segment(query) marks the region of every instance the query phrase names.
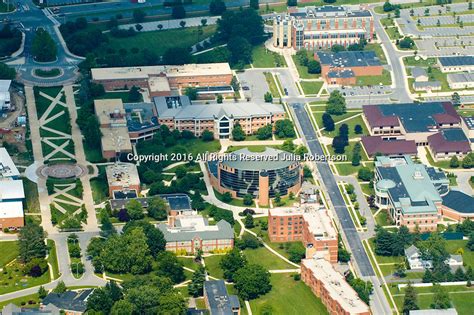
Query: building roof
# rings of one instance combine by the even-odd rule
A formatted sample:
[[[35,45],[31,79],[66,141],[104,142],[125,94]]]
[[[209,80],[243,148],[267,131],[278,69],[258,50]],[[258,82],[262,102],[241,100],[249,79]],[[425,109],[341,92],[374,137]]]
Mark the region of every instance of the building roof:
[[[25,198],[24,188],[22,180],[0,180],[0,201],[16,200],[20,200]]]
[[[234,234],[231,226],[226,220],[221,220],[215,225],[209,225],[207,219],[199,215],[181,215],[177,216],[173,226],[169,226],[165,224],[159,224],[157,227],[162,231],[167,242],[186,241],[190,241],[197,237],[198,237],[202,240],[229,239],[234,239]]]
[[[192,210],[190,197],[186,194],[164,194],[160,195],[157,195],[166,201],[168,203],[170,210],[179,211],[190,211]]]
[[[320,52],[322,51],[316,53],[321,64],[322,65],[328,65],[332,67],[343,68],[361,67],[374,66],[381,66],[381,63],[374,51],[343,51],[334,53],[332,52]]]
[[[455,308],[450,308],[448,309],[433,309],[415,310],[411,310],[409,311],[409,315],[458,315],[458,313]]]
[[[409,156],[405,156],[397,158],[389,158],[380,156],[376,158],[375,166],[380,180],[388,179],[396,183],[396,186],[388,189],[387,192],[395,207],[400,209],[404,214],[421,213],[436,213],[437,209],[434,202],[441,202],[441,198],[440,193],[443,187],[449,186],[449,181],[443,173],[431,167],[427,167],[422,164],[415,164]]]
[[[463,262],[463,258],[462,255],[456,254],[457,255],[451,254],[449,257],[449,259],[451,259],[459,263],[462,263]]]
[[[466,153],[471,151],[470,143],[463,130],[459,128],[449,128],[447,129],[441,129],[438,133],[428,136],[428,142],[431,149],[433,151],[436,153],[441,152],[459,152]]]
[[[67,291],[61,294],[54,293],[50,293],[42,300],[42,304],[45,305],[52,304],[57,307],[66,311],[85,312],[87,305],[87,299],[94,289],[86,289],[81,291]]]
[[[447,207],[460,213],[469,214],[474,214],[474,197],[458,190],[450,190],[447,194],[443,196],[442,201],[443,206]]]
[[[341,274],[335,270],[333,266],[327,261],[321,258],[322,259],[304,259],[301,263],[312,272],[313,276],[321,282],[321,283],[326,289],[331,299],[338,302],[344,310],[344,313],[355,314],[370,313],[369,308],[359,297],[352,287],[349,285]]]
[[[366,151],[369,156],[373,156],[378,153],[385,155],[417,155],[417,148],[415,140],[385,140],[379,136],[363,136],[361,139],[363,145]]]
[[[355,76],[354,72],[350,69],[343,69],[345,70],[341,70],[329,71],[327,75],[330,78],[351,78]]]
[[[417,78],[423,76],[427,76],[427,73],[425,69],[420,67],[415,67],[411,69],[411,71],[412,77],[416,79]]]
[[[438,124],[460,123],[460,117],[450,102],[428,102],[426,103],[410,103],[398,104],[376,105],[369,105],[363,106],[363,112],[371,128],[378,127],[397,126],[401,123],[407,132],[426,132],[437,128]]]
[[[453,83],[467,83],[474,82],[474,73],[468,73],[462,72],[464,73],[451,73],[447,74],[447,79],[448,83],[452,84]]]
[[[413,87],[415,90],[418,89],[441,89],[441,85],[440,81],[428,81],[424,82],[413,82]]]
[[[186,96],[179,97],[154,97],[153,100],[155,104],[159,119],[167,119],[186,120],[190,119],[209,120],[219,119],[225,116],[229,118],[243,118],[267,116],[278,114],[284,114],[285,112],[281,105],[271,104],[259,104],[251,102],[228,103],[214,104],[200,104],[192,105]]]
[[[1,314],[4,315],[44,315],[49,314],[54,315],[58,315],[60,314],[60,310],[56,307],[50,304],[51,305],[43,306],[40,310],[39,308],[19,307],[12,303],[10,303],[6,305],[1,310]]]
[[[177,77],[182,77],[228,75],[232,75],[232,71],[228,63],[210,63],[206,64],[197,64],[175,65],[148,66],[130,67],[93,68],[91,71],[93,80],[112,80],[147,79],[151,76],[156,76],[165,74],[168,78]]]
[[[132,147],[130,139],[129,131],[127,127],[115,127],[109,128],[101,127],[100,130],[102,134],[101,142],[101,146],[103,151],[117,151],[117,153],[120,148],[120,151],[131,151]]]
[[[94,100],[94,109],[100,125],[110,125],[114,127],[122,126],[126,126],[126,120],[125,111],[123,105],[122,99],[118,98],[116,99],[100,99]]]
[[[209,308],[210,314],[223,315],[233,315],[233,309],[237,309],[240,308],[240,304],[238,298],[235,296],[228,294],[227,289],[223,280],[211,280],[204,282],[204,290],[207,300],[209,304]]]
[[[114,186],[120,186],[124,188],[129,187],[133,185],[140,185],[140,180],[137,168],[135,164],[131,163],[125,163],[119,162],[121,163],[115,163],[106,167],[106,174],[109,187]]]
[[[408,247],[409,248],[404,249],[405,255],[407,257],[411,257],[416,254],[419,254],[420,252],[418,248],[416,246],[412,245]]]
[[[462,118],[465,124],[469,130],[474,130],[474,117],[471,116],[467,117],[463,116]]]
[[[456,66],[470,66],[474,65],[474,56],[446,56],[444,57],[440,57],[438,58],[440,63],[443,67]]]
[[[4,178],[15,177],[19,176],[20,174],[11,157],[5,147],[0,147],[0,179]]]
[[[21,201],[15,201],[13,202],[0,202],[0,219],[15,218],[20,218],[24,217],[23,209],[23,205]]]
[[[171,91],[171,88],[169,84],[168,78],[165,76],[153,76],[155,77],[150,77],[148,81],[148,85],[150,92],[165,92]]]
[[[10,80],[0,80],[0,93],[5,93],[9,92],[9,91],[11,84],[12,81]]]
[[[327,5],[318,7],[312,6],[308,6],[300,8],[289,8],[289,15],[296,18],[303,19],[313,19],[334,18],[338,19],[356,17],[368,17],[372,16],[371,12],[367,10],[354,10],[351,8],[344,6],[338,6]]]
[[[251,152],[247,147],[228,154],[227,158],[223,160],[221,164],[231,168],[242,170],[256,171],[273,170],[286,168],[293,164],[297,161],[297,157],[292,153],[276,149],[267,146],[263,152]]]

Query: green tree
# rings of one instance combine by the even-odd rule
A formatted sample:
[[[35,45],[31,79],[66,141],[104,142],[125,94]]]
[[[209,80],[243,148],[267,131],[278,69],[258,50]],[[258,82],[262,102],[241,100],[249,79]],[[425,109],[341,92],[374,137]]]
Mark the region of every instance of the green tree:
[[[19,250],[19,256],[21,261],[25,263],[30,261],[35,258],[45,258],[47,251],[47,247],[45,243],[45,239],[46,235],[42,227],[37,224],[26,224],[20,231],[18,236]]]
[[[152,224],[144,220],[137,221],[130,221],[123,227],[122,232],[127,235],[132,229],[140,228],[144,233],[146,237],[146,242],[152,256],[155,257],[161,252],[165,250],[166,245],[166,241],[162,232]]]
[[[321,72],[321,66],[319,62],[315,60],[312,60],[307,63],[307,67],[308,73],[313,74],[320,74]]]
[[[98,288],[93,291],[93,293],[88,297],[87,302],[87,310],[90,311],[100,312],[103,314],[109,314],[110,311],[114,304],[114,302],[109,295],[105,288]]]
[[[67,288],[64,282],[63,281],[59,281],[55,288],[53,290],[54,293],[61,294],[65,292],[66,292]]]
[[[296,136],[296,135],[293,124],[290,119],[285,119],[281,120],[278,120],[275,124],[275,133],[281,138],[292,138]]]
[[[33,56],[34,56],[36,61],[42,62],[46,62],[55,61],[57,54],[57,48],[56,44],[48,32],[47,32],[42,28],[38,28],[36,31],[35,36],[33,40],[31,48]]]
[[[332,115],[341,115],[345,113],[346,113],[346,103],[345,99],[341,93],[337,90],[334,90],[330,95],[327,102],[326,107],[326,112]]]
[[[144,218],[144,210],[140,202],[135,199],[131,199],[126,205],[126,208],[131,219],[134,220],[139,220]]]
[[[266,140],[271,138],[273,133],[273,128],[271,124],[268,124],[264,126],[259,128],[257,131],[257,139],[262,140]]]
[[[373,284],[369,281],[365,281],[359,278],[352,278],[349,282],[349,283],[354,289],[357,293],[361,300],[365,302],[368,306],[370,302],[370,296],[373,291]]]
[[[361,146],[359,142],[357,142],[354,146],[352,154],[352,160],[351,164],[354,166],[358,166],[360,165],[361,155]]]
[[[207,142],[212,141],[214,140],[214,136],[213,132],[210,131],[206,129],[206,130],[203,131],[201,135],[203,141]]]
[[[249,229],[254,227],[254,221],[253,216],[249,213],[248,213],[245,218],[244,220],[244,224],[245,228]]]
[[[402,40],[399,41],[399,44],[400,48],[405,49],[412,49],[415,45],[415,43],[413,39],[409,37],[405,36]]]
[[[384,256],[392,256],[393,252],[393,244],[395,241],[396,234],[390,233],[385,229],[381,227],[378,227],[377,230],[375,240],[375,252],[377,255]]]
[[[146,16],[146,14],[143,10],[139,9],[134,9],[133,12],[133,18],[136,23],[140,23],[144,21]]]
[[[360,124],[356,124],[354,128],[355,135],[356,134],[361,134],[363,133],[363,129],[361,125]]]
[[[179,47],[169,47],[165,52],[163,56],[163,61],[165,64],[172,65],[180,65],[187,64],[191,63],[192,59],[191,55],[188,49],[187,48]]]
[[[111,310],[111,314],[114,315],[123,315],[134,314],[136,311],[135,305],[127,300],[118,300],[113,306]]]
[[[181,4],[177,4],[172,7],[172,15],[173,19],[182,19],[186,17],[186,12],[184,6]]]
[[[274,202],[278,205],[280,205],[281,201],[281,196],[279,192],[277,192],[275,193]]]
[[[234,126],[234,127],[232,130],[232,139],[235,141],[241,141],[245,140],[245,133],[242,128],[240,124],[238,123],[237,122]]]
[[[198,297],[203,295],[203,290],[205,279],[205,274],[206,272],[204,266],[200,265],[196,271],[193,274],[191,282],[188,285],[188,293],[194,297]]]
[[[405,315],[409,315],[410,311],[413,310],[418,310],[419,308],[417,304],[418,302],[418,298],[417,293],[413,286],[411,284],[409,281],[405,289],[405,293],[403,307],[403,314]]]
[[[42,286],[40,286],[38,290],[38,296],[40,299],[44,299],[47,295],[48,293],[46,289]]]
[[[305,258],[306,250],[302,243],[300,242],[292,242],[288,248],[287,251],[289,255],[289,260],[295,263],[300,263],[303,258]]]
[[[326,131],[333,131],[335,130],[335,126],[334,121],[331,115],[325,112],[322,116],[322,119],[323,125]]]
[[[147,272],[151,269],[152,259],[150,251],[147,242],[147,238],[142,228],[136,228],[127,233],[123,236],[123,240],[126,245],[126,250],[127,258],[129,262],[129,271],[133,274],[142,274]]]
[[[217,103],[219,104],[223,103],[223,98],[222,94],[218,94],[216,98]]]
[[[454,92],[451,97],[451,102],[452,102],[454,106],[459,106],[461,104],[461,100],[460,96],[458,92]]]
[[[253,204],[253,196],[250,194],[246,194],[243,199],[243,201],[244,205],[245,205],[249,206]]]
[[[450,160],[450,166],[451,168],[455,168],[459,167],[459,161],[457,157],[458,156],[453,156]]]
[[[345,51],[345,47],[341,45],[337,44],[333,44],[335,45],[332,45],[331,50],[332,52],[337,53],[343,51]]]
[[[14,80],[16,76],[16,72],[15,70],[4,63],[2,62],[0,62],[0,80]]]
[[[469,239],[467,245],[466,245],[469,250],[474,251],[474,231],[469,234]]]
[[[147,211],[149,216],[157,220],[161,221],[166,219],[167,217],[167,211],[168,207],[167,204],[162,198],[158,197],[153,197],[148,200],[148,206]]]
[[[462,163],[462,167],[466,169],[472,168],[473,164],[473,161],[470,154],[466,155],[463,159]]]
[[[259,10],[259,0],[250,0],[250,7],[256,10]]]
[[[370,181],[373,177],[374,174],[373,173],[370,169],[371,168],[365,167],[363,167],[359,169],[358,174],[358,178],[364,181]]]
[[[163,276],[168,277],[175,283],[182,283],[185,279],[184,271],[182,263],[179,261],[174,253],[165,251],[158,256],[157,260],[158,264],[157,273],[158,276]]]
[[[291,7],[292,6],[297,6],[297,0],[287,0],[287,5]]]
[[[273,98],[272,94],[268,91],[264,94],[264,101],[268,103],[272,103],[273,102]]]
[[[332,146],[336,154],[342,154],[345,152],[345,148],[347,141],[342,137],[338,135],[339,136],[334,137],[332,142]]]
[[[431,308],[436,309],[447,309],[451,307],[451,303],[449,295],[446,290],[445,288],[438,284],[434,284],[433,287],[433,293],[434,293],[433,297],[433,301],[431,305]]]
[[[233,198],[232,199],[232,195],[228,192],[224,192],[226,193],[222,194],[222,201],[223,201],[227,203],[231,202]]]
[[[383,6],[383,11],[385,12],[389,12],[393,10],[393,5],[388,1],[386,1]]]
[[[227,47],[230,53],[230,60],[231,64],[236,65],[241,68],[243,68],[243,66],[252,62],[252,52],[253,48],[249,41],[245,38],[241,36],[237,36],[230,38]]]
[[[237,290],[240,297],[244,300],[250,300],[255,299],[262,295],[267,293],[271,290],[272,286],[270,282],[270,273],[265,269],[261,266],[256,264],[250,264],[238,269],[235,273],[234,278],[235,284],[234,286]]]
[[[243,267],[247,264],[247,260],[245,256],[240,251],[238,248],[234,248],[222,258],[219,264],[223,271],[224,277],[227,281],[233,281],[236,271]]]
[[[223,0],[212,0],[209,5],[209,11],[211,15],[219,15],[223,14],[226,10],[226,6]]]

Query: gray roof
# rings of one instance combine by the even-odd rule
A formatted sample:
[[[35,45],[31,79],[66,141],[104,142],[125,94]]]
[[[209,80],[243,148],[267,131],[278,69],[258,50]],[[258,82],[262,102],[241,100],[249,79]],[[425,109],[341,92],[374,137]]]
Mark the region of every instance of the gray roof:
[[[156,97],[153,99],[158,113],[158,117],[162,119],[170,118],[179,120],[186,119],[217,119],[226,116],[230,118],[241,118],[267,116],[269,115],[286,113],[281,105],[271,104],[259,104],[251,102],[226,103],[216,104],[200,104],[192,105],[187,97],[181,96],[181,97],[170,102],[170,97]]]
[[[44,306],[42,309],[34,308],[19,307],[13,304],[14,303],[10,303],[6,305],[1,310],[1,314],[4,315],[45,315],[49,314],[54,315],[59,315],[61,311],[57,308],[51,305]]]
[[[461,263],[463,262],[463,258],[462,255],[450,255],[450,259],[452,259],[456,261],[457,262]]]
[[[85,312],[87,305],[87,299],[94,289],[86,289],[78,292],[74,291],[67,291],[61,294],[54,293],[50,293],[43,299],[42,304],[46,305],[51,304],[55,306],[60,309],[71,311],[80,312]]]
[[[447,74],[447,79],[449,83],[466,83],[473,82],[474,80],[474,73],[451,73]]]
[[[411,69],[412,77],[416,78],[422,76],[427,76],[427,73],[425,69],[420,67],[415,67]]]
[[[474,214],[474,198],[469,195],[457,190],[450,190],[444,197],[443,195],[442,205],[461,213],[470,214]]]
[[[343,69],[345,70],[335,71],[329,71],[328,73],[328,77],[331,78],[351,78],[355,76],[354,72],[352,70],[348,69]]]
[[[292,153],[268,147],[266,147],[264,152],[252,152],[245,148],[230,153],[228,158],[223,161],[222,164],[235,169],[255,171],[272,170],[285,168],[295,163],[297,157]]]
[[[317,52],[317,55],[322,65],[329,65],[333,67],[347,67],[349,68],[354,67],[375,66],[379,66],[382,64],[374,51],[342,51],[337,53],[327,52]]]
[[[165,238],[167,242],[184,241],[191,241],[193,238],[198,237],[202,240],[229,239],[234,239],[234,233],[232,227],[226,220],[221,220],[215,225],[219,228],[216,230],[209,230],[199,231],[192,228],[187,227],[181,228],[178,226],[175,228],[170,228],[165,224],[160,224],[157,226],[163,233]],[[171,232],[171,229],[180,231],[178,232]],[[179,225],[178,221],[176,225]]]
[[[474,56],[447,56],[445,57],[439,57],[439,61],[441,65],[445,67],[448,66],[465,66],[474,65]]]
[[[403,251],[405,251],[405,255],[408,257],[410,257],[414,255],[415,254],[419,253],[419,249],[416,246],[412,245],[410,246]]]
[[[227,289],[223,280],[213,280],[211,281],[205,281],[204,286],[204,291],[206,296],[209,303],[209,307],[211,315],[233,315],[233,309],[237,309],[241,307],[238,299],[236,296],[228,294]]]
[[[10,80],[0,80],[0,92],[8,92],[12,81]]]
[[[456,315],[458,314],[455,308],[450,308],[448,309],[433,309],[415,310],[411,310],[409,311],[409,315]]]
[[[416,89],[439,89],[441,88],[441,84],[440,81],[428,81],[424,82],[413,82],[413,87]]]

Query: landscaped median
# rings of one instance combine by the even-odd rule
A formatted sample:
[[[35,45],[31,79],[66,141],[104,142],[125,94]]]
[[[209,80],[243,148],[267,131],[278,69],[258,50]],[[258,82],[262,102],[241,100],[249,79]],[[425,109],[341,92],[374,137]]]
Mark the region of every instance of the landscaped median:
[[[74,277],[76,278],[80,278],[84,272],[84,266],[81,259],[82,256],[80,247],[78,237],[76,234],[72,234],[70,235],[69,235],[67,240],[68,250],[70,261],[70,265],[71,271]]]

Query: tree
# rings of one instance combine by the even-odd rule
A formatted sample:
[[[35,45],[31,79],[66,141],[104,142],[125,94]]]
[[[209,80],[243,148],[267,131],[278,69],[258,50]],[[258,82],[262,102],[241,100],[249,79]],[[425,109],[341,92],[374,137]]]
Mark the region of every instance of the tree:
[[[361,155],[361,146],[359,142],[357,142],[354,146],[352,154],[352,160],[351,164],[354,166],[358,166],[360,165]]]
[[[228,11],[223,14],[217,24],[217,30],[216,39],[218,39],[229,44],[232,39],[236,37],[244,37],[250,44],[255,45],[261,43],[265,38],[262,18],[256,10],[249,8],[235,11]]]
[[[191,282],[188,285],[188,293],[194,297],[198,297],[203,295],[203,290],[205,279],[206,272],[204,266],[200,265],[196,271],[193,274]]]
[[[334,90],[330,95],[327,102],[326,107],[326,112],[332,115],[341,115],[345,113],[346,111],[346,103],[345,99],[341,93],[337,90]]]
[[[383,6],[383,11],[385,12],[389,12],[393,10],[393,8],[392,4],[388,1],[386,1]]]
[[[417,293],[413,286],[411,284],[409,281],[405,289],[405,293],[403,307],[403,314],[405,315],[409,315],[410,311],[413,310],[418,310],[419,308],[417,304],[418,300]]]
[[[34,56],[36,61],[42,62],[46,62],[55,61],[57,54],[57,48],[56,44],[48,32],[47,32],[42,28],[38,28],[36,31],[35,36],[33,40],[31,48],[33,56]]]
[[[38,295],[40,299],[44,299],[47,296],[48,292],[43,286],[40,286],[38,290]]]
[[[148,210],[148,215],[156,220],[157,220],[161,221],[166,219],[167,217],[167,211],[168,207],[167,204],[162,198],[158,197],[153,197],[148,200],[148,205],[147,212]]]
[[[370,181],[373,177],[373,172],[369,169],[371,168],[365,167],[363,167],[359,169],[358,174],[358,178],[364,181]]]
[[[434,293],[433,297],[433,301],[431,305],[431,308],[436,309],[447,309],[451,307],[451,304],[449,294],[447,293],[445,288],[438,284],[434,284],[433,287],[433,293]]]
[[[182,4],[178,4],[178,5],[173,6],[172,11],[172,15],[173,19],[182,19],[186,17],[186,12],[184,7]]]
[[[412,38],[406,36],[401,40],[400,39],[399,44],[400,48],[405,49],[409,49],[413,48],[415,44]]]
[[[100,312],[103,314],[109,314],[110,311],[113,306],[114,302],[110,296],[105,288],[96,288],[88,298],[87,301],[87,310],[90,311]]]
[[[157,273],[158,276],[162,276],[169,277],[175,284],[183,282],[185,279],[184,271],[182,263],[179,261],[174,253],[165,251],[158,256],[157,260],[158,264]]]
[[[305,258],[306,253],[306,249],[305,248],[302,244],[301,242],[292,242],[287,250],[287,251],[289,255],[289,260],[295,263],[300,263],[303,258]]]
[[[136,309],[133,303],[132,303],[127,300],[118,300],[113,306],[111,310],[111,314],[114,315],[119,315],[134,314],[136,311]]]
[[[395,275],[401,278],[407,277],[406,276],[406,265],[404,261],[401,262],[396,264],[395,267]]]
[[[160,31],[163,27],[163,25],[162,24],[158,24],[157,27]]]
[[[128,232],[122,237],[123,241],[126,245],[126,251],[127,259],[129,262],[128,270],[133,274],[142,274],[147,272],[151,269],[152,259],[150,251],[147,242],[148,240],[142,228],[135,228]]]
[[[212,0],[209,5],[209,11],[211,15],[219,15],[223,14],[226,10],[226,6],[224,2],[221,0]]]
[[[293,124],[290,119],[284,119],[282,120],[278,120],[275,124],[275,133],[278,137],[283,138],[292,138],[296,135]]]
[[[297,0],[287,0],[287,5],[290,6],[297,6]]]
[[[0,80],[14,80],[16,76],[16,72],[15,70],[4,63],[2,62],[0,62]]]
[[[230,60],[231,64],[235,65],[239,64],[242,68],[246,64],[250,64],[252,61],[252,52],[253,48],[249,41],[245,38],[241,36],[233,36],[229,41],[227,47],[230,53]]]
[[[257,131],[257,139],[262,140],[270,139],[272,136],[273,132],[273,128],[271,124],[268,124],[264,126],[259,128]]]
[[[273,102],[273,98],[272,94],[268,91],[264,94],[264,101],[268,103],[272,103]]]
[[[343,154],[345,151],[346,142],[347,142],[344,138],[338,135],[339,136],[334,137],[332,142],[332,146],[336,154]]]
[[[360,124],[356,124],[354,128],[355,135],[356,134],[361,134],[363,133],[363,129],[361,125]]]
[[[212,141],[214,140],[214,136],[213,132],[210,131],[206,129],[206,130],[203,131],[201,135],[203,141],[207,142]]]
[[[335,126],[334,121],[331,115],[325,112],[324,114],[323,112],[322,119],[323,125],[326,131],[333,131],[335,130]]]
[[[65,292],[66,292],[67,288],[64,282],[63,281],[59,281],[55,288],[53,290],[54,293],[61,294]]]
[[[216,98],[217,103],[219,104],[223,103],[223,98],[222,94],[218,94]]]
[[[239,249],[243,250],[247,248],[254,249],[255,249],[262,246],[262,243],[254,236],[248,233],[245,233],[240,240],[237,245]]]
[[[139,9],[134,9],[133,12],[133,18],[136,23],[141,23],[145,20],[146,14],[143,10]]]
[[[461,104],[461,100],[460,96],[458,92],[454,92],[451,97],[451,102],[452,102],[454,106],[459,106]]]
[[[135,86],[131,86],[133,87],[130,89],[128,94],[129,102],[138,102],[140,101],[142,97],[140,92],[140,88]]]
[[[187,64],[191,63],[192,60],[191,55],[188,49],[187,48],[179,47],[171,47],[166,50],[163,56],[163,61],[165,64],[172,65],[180,65]]]
[[[274,200],[275,204],[280,205],[281,201],[281,196],[279,192],[277,191],[275,194]]]
[[[395,10],[395,18],[400,18],[400,9],[397,7]]]
[[[333,53],[337,53],[343,51],[345,51],[345,47],[341,45],[337,44],[333,44],[335,45],[332,45],[331,50]]]
[[[245,133],[242,128],[240,124],[238,123],[237,122],[234,126],[234,127],[232,130],[232,139],[235,141],[241,141],[245,140]]]
[[[469,239],[467,244],[467,248],[472,251],[474,251],[474,232],[471,232],[469,235]]]
[[[238,269],[235,273],[234,278],[235,284],[234,286],[237,290],[240,297],[244,300],[250,300],[255,299],[271,290],[272,286],[270,282],[270,273],[260,265],[254,264],[250,264]]]
[[[47,251],[47,247],[45,243],[45,239],[46,235],[42,227],[37,224],[27,224],[20,230],[18,238],[19,242],[19,256],[21,261],[25,263],[30,261],[35,258],[45,258]]]
[[[126,205],[126,207],[128,214],[132,220],[139,220],[144,218],[144,210],[140,202],[135,199],[131,199]]]
[[[359,278],[353,278],[353,275],[352,278],[348,281],[349,283],[357,293],[361,300],[365,302],[368,306],[370,302],[370,296],[373,290],[373,284],[369,281],[365,281]]]
[[[459,161],[457,157],[458,156],[453,156],[450,160],[450,166],[451,168],[455,168],[459,167]]]
[[[462,167],[466,169],[472,168],[473,164],[473,161],[470,154],[466,155],[463,159],[462,163]]]
[[[249,229],[254,227],[254,221],[253,217],[250,213],[248,214],[247,214],[244,220],[244,224],[245,228]]]
[[[341,246],[339,246],[338,249],[338,262],[346,263],[350,261],[351,254],[345,249]]]
[[[123,233],[128,233],[133,229],[138,228],[142,229],[146,237],[146,242],[152,256],[155,257],[161,252],[165,250],[166,245],[166,241],[162,232],[152,224],[144,220],[138,221],[131,221],[126,224],[122,229]]]
[[[394,234],[390,233],[385,229],[381,227],[380,226],[377,230],[375,240],[375,252],[377,255],[384,256],[392,256],[393,251],[392,246],[395,236]]]
[[[250,0],[250,6],[252,9],[259,10],[259,0]]]
[[[219,264],[223,272],[224,278],[228,281],[233,281],[236,271],[244,267],[247,263],[246,257],[242,254],[238,248],[234,248],[222,258]]]
[[[248,206],[252,205],[253,201],[253,196],[250,194],[246,194],[243,199],[243,203]]]
[[[182,22],[181,20],[179,24],[181,28],[184,28],[186,24],[186,21],[182,20]]]
[[[202,20],[201,18],[201,24],[203,27],[207,25],[207,19],[203,18]]]
[[[319,62],[315,60],[312,60],[307,63],[307,67],[308,73],[313,74],[320,74],[321,72],[321,67],[320,62]]]

